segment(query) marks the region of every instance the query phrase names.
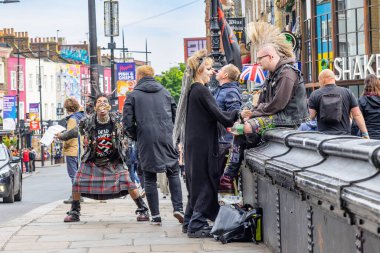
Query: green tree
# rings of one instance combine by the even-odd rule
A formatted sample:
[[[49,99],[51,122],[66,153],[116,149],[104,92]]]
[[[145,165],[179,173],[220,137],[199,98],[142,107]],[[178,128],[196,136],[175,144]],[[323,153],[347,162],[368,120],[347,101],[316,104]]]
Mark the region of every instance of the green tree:
[[[170,93],[174,99],[177,104],[181,93],[182,80],[185,69],[185,64],[181,63],[176,67],[172,67],[168,70],[163,72],[160,76],[156,76],[156,80],[160,82]]]

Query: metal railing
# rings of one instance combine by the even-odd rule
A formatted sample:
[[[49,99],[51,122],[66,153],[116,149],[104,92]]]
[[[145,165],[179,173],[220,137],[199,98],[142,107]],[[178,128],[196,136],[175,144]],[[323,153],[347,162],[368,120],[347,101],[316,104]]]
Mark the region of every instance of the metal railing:
[[[276,129],[268,131],[264,134],[265,144],[261,146],[246,151],[244,165],[242,169],[243,198],[245,203],[259,206],[263,208],[263,235],[265,244],[277,253],[285,252],[298,253],[312,252],[339,253],[380,253],[380,140],[366,140],[356,137],[327,135],[316,132],[301,132],[289,129]]]

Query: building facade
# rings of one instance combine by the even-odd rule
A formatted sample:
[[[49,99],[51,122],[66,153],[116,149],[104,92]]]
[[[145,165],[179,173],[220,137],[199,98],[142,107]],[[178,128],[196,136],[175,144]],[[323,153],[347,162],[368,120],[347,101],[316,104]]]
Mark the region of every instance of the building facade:
[[[363,88],[364,79],[369,74],[376,74],[380,79],[380,43],[379,39],[380,25],[379,13],[380,11],[380,0],[301,0],[302,38],[302,53],[303,71],[309,91],[318,86],[318,74],[322,69],[327,68],[334,70],[338,85],[344,86],[352,90],[357,97],[361,95]]]

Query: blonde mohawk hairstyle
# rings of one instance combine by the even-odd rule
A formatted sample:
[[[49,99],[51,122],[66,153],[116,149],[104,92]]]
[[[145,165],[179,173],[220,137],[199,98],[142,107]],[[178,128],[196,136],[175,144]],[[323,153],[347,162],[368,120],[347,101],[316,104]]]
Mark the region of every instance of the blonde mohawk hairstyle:
[[[293,51],[292,45],[286,40],[285,36],[281,33],[279,28],[275,26],[265,22],[253,22],[248,25],[248,34],[251,41],[252,45],[257,51],[261,49],[266,46],[273,46],[281,58],[295,58]]]

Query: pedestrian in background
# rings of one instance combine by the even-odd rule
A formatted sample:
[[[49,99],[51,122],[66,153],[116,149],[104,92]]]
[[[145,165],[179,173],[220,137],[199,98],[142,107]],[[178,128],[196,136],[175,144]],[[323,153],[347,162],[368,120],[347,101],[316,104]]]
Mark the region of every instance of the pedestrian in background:
[[[66,118],[66,131],[56,134],[56,138],[60,140],[64,141],[63,153],[66,157],[67,171],[72,183],[73,183],[75,175],[78,169],[79,164],[82,151],[82,146],[83,140],[77,130],[74,137],[72,134],[73,132],[69,130],[75,129],[78,127],[80,120],[84,117],[84,113],[81,111],[79,111],[80,105],[78,101],[73,97],[71,97],[66,99],[64,103],[64,107],[68,116]],[[66,204],[70,204],[73,199],[71,195],[68,199],[63,201]]]
[[[309,107],[310,117],[312,120],[316,118],[319,131],[327,134],[344,135],[351,135],[351,129],[350,114],[352,115],[362,134],[363,138],[369,138],[368,132],[366,126],[363,116],[359,108],[358,103],[354,95],[349,89],[337,86],[334,72],[330,69],[326,69],[321,71],[318,77],[321,88],[318,89],[312,92],[309,99]]]
[[[26,173],[30,173],[31,172],[29,168],[29,164],[30,160],[29,155],[29,150],[26,148],[24,148],[22,154],[22,160],[25,166],[25,171]]]
[[[183,79],[181,95],[177,112],[173,138],[173,143],[184,142],[186,183],[189,194],[188,202],[185,213],[185,217],[183,227],[183,232],[187,233],[188,237],[209,237],[211,229],[208,223],[207,219],[214,221],[219,211],[218,196],[218,191],[219,181],[221,174],[219,163],[218,131],[217,126],[218,122],[225,127],[230,127],[239,118],[238,110],[230,112],[224,112],[220,110],[215,100],[210,91],[206,86],[214,72],[212,66],[213,62],[212,58],[207,57],[207,51],[203,50],[196,53],[188,59],[187,66]]]
[[[35,168],[36,152],[33,147],[30,147],[29,149],[29,153],[30,165],[29,163],[30,167],[30,170],[33,172],[35,172],[36,166]]]
[[[364,83],[365,84],[363,93],[359,100],[359,107],[363,115],[368,132],[370,139],[380,139],[380,82],[376,75],[370,74],[365,78]]]
[[[171,140],[176,112],[176,105],[173,98],[168,91],[158,82],[154,78],[154,71],[152,67],[146,65],[136,68],[136,76],[137,84],[133,91],[129,93],[124,104],[123,115],[123,122],[127,135],[137,142],[139,160],[144,176],[144,181],[145,191],[152,218],[151,225],[161,225],[162,220],[160,215],[157,185],[157,173],[166,173],[169,182],[169,186],[173,208],[173,215],[181,224],[183,221],[183,209],[181,185],[179,176],[178,153]]]

